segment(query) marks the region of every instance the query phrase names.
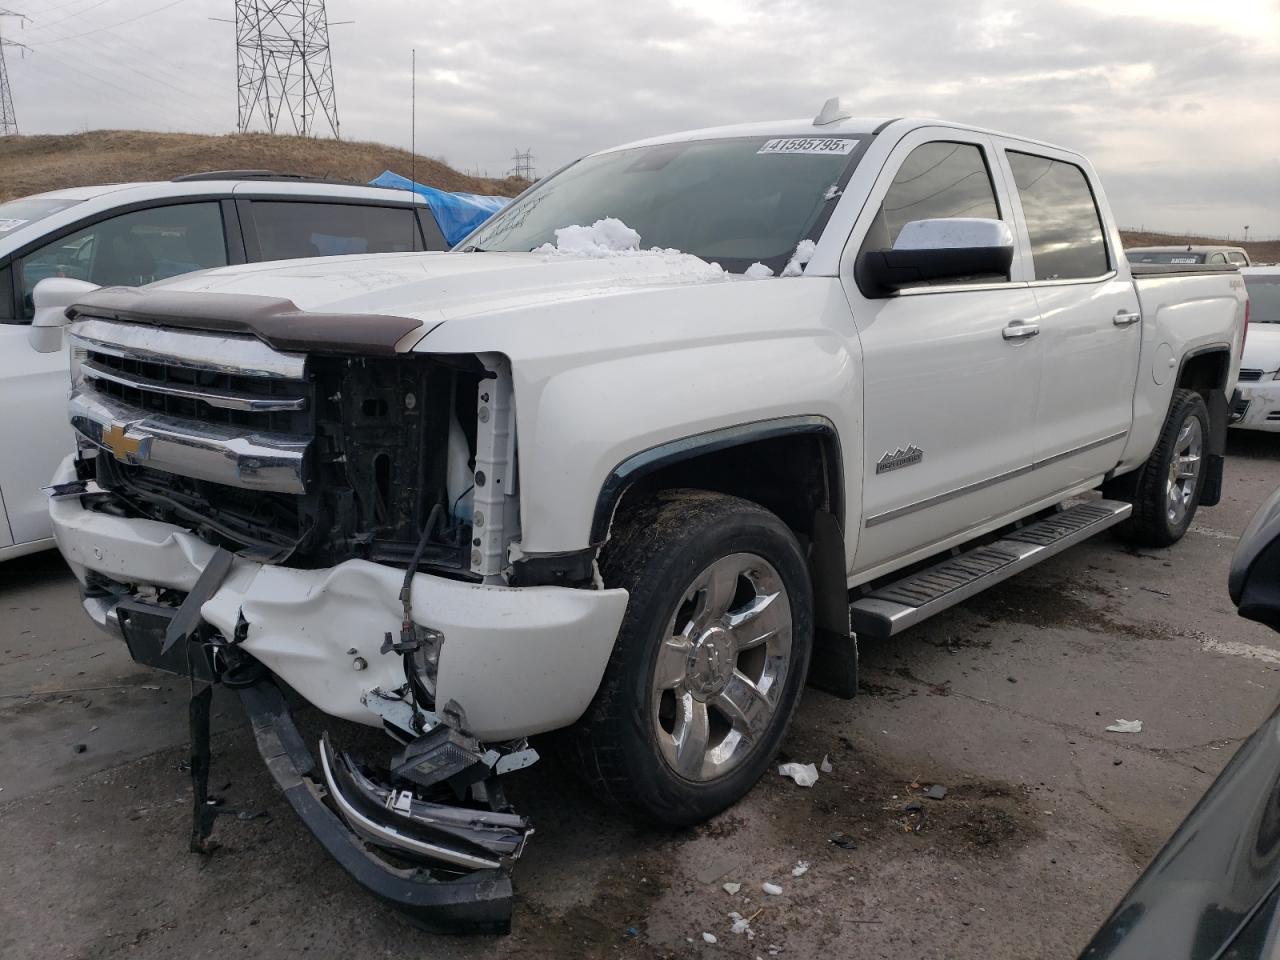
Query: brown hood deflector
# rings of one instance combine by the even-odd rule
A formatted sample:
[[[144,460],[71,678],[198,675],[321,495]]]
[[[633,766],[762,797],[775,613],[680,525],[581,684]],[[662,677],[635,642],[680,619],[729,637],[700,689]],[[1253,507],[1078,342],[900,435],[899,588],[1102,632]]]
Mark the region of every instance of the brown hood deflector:
[[[395,356],[397,344],[409,333],[426,327],[420,320],[388,315],[314,313],[301,310],[291,300],[255,295],[200,292],[147,291],[126,287],[113,287],[95,291],[66,311],[70,320],[87,317],[151,325],[250,335],[278,350],[317,353],[355,354],[365,356]]]

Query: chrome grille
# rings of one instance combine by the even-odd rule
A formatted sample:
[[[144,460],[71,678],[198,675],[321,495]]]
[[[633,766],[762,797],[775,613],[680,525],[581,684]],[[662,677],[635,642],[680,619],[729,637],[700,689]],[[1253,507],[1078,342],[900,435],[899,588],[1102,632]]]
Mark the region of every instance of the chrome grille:
[[[1261,380],[1264,371],[1257,369],[1240,369],[1238,379],[1242,382],[1251,382]]]
[[[306,459],[313,435],[314,388],[309,381],[305,356],[276,351],[251,337],[177,330],[149,325],[87,318],[72,324],[69,334],[73,352],[70,421],[81,437],[125,463],[236,487],[290,493],[306,492]]]

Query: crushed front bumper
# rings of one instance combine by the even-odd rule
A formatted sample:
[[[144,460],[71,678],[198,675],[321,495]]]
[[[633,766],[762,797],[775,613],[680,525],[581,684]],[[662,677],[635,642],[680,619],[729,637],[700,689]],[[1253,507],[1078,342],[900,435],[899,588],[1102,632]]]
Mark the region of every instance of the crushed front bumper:
[[[1237,395],[1234,399],[1231,410],[1231,426],[1240,429],[1280,432],[1280,382],[1272,379],[1264,379],[1256,382],[1243,382],[1238,384]],[[1273,374],[1267,373],[1265,377],[1270,378]]]
[[[238,690],[251,721],[258,747],[268,769],[292,807],[323,847],[361,886],[423,928],[437,932],[509,932],[513,890],[506,863],[442,879],[438,873],[416,866],[396,867],[374,853],[366,837],[359,835],[324,802],[327,795],[340,810],[358,803],[359,798],[340,792],[343,788],[329,770],[335,758],[324,744],[326,769],[323,777],[292,719],[279,688],[267,678]],[[395,829],[383,816],[372,829],[385,831]]]
[[[516,588],[477,584],[418,573],[412,582],[412,608],[419,625],[443,633],[437,670],[437,703],[456,701],[464,710],[472,732],[485,742],[523,737],[568,726],[582,715],[599,686],[626,607],[627,591],[544,586]],[[262,663],[322,712],[371,726],[381,723],[363,704],[372,689],[394,689],[405,681],[401,655],[380,652],[384,633],[400,631],[402,569],[361,560],[350,560],[328,569],[300,570],[236,558],[225,580],[200,608],[203,619]],[[190,592],[216,549],[181,527],[144,519],[118,517],[84,508],[80,496],[50,500],[50,513],[58,547],[83,584],[90,572],[115,583]],[[85,609],[99,625],[119,635],[110,598],[88,598]],[[70,459],[59,468],[54,484],[76,480]]]

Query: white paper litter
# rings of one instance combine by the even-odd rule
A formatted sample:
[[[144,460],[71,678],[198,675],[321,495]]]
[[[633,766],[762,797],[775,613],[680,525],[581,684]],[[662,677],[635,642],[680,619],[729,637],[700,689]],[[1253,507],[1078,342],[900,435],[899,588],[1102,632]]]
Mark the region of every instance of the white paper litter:
[[[1131,720],[1117,719],[1116,723],[1110,725],[1105,728],[1107,732],[1126,733],[1138,733],[1142,732],[1143,724],[1141,720]]]
[[[801,859],[792,870],[791,875],[795,878],[801,877],[809,871],[810,867],[810,862]]]
[[[790,762],[782,764],[778,767],[779,775],[790,777],[798,785],[802,787],[812,787],[819,778],[817,769],[813,763],[805,764]]]
[[[731,932],[735,934],[740,935],[745,933],[750,935],[750,921],[734,911],[728,915],[733,922],[731,928]]]
[[[770,895],[779,895],[783,892],[783,888],[779,885],[769,882],[764,882],[762,885],[763,892]]]
[[[819,765],[820,773],[829,774],[833,772],[833,768],[826,753],[823,757]]]
[[[727,894],[735,895],[741,890],[741,883],[727,882],[721,885]]]
[[[709,944],[714,944],[718,942],[718,938],[714,934],[707,932],[702,932],[702,939]]]
[[[774,271],[766,265],[758,262],[754,262],[744,272],[744,276],[749,279],[759,279],[770,278],[774,276]]]

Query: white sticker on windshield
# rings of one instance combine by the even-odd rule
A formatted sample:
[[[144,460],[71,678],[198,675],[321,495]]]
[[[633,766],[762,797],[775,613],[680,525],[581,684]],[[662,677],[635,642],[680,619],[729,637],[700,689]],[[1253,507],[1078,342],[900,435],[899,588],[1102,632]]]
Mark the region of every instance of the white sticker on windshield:
[[[761,154],[849,155],[860,142],[855,139],[841,138],[780,138],[767,141],[756,153]]]
[[[0,219],[0,233],[11,231],[31,221],[27,219],[16,219],[11,218],[7,219]]]

